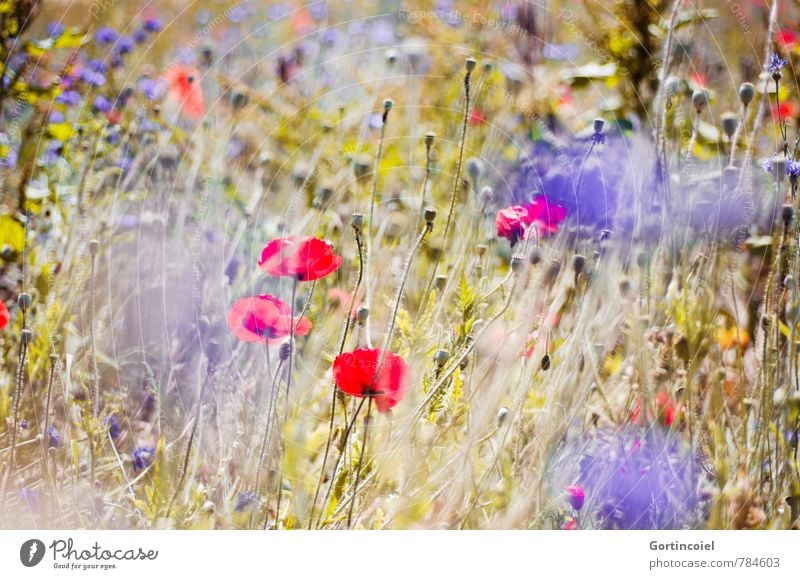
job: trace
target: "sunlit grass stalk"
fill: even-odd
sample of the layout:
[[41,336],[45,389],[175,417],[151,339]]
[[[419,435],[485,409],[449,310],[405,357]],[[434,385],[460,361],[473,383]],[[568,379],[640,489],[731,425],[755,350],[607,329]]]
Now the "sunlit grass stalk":
[[[286,404],[282,429],[285,436],[285,430],[288,423],[290,411],[290,396],[293,368],[293,355],[295,347],[294,338],[295,328],[295,324],[291,322],[288,346],[287,363]],[[277,500],[276,501],[276,530],[279,526],[280,518],[280,509],[283,491],[283,468],[280,468],[280,473]],[[291,319],[293,322],[295,316],[296,300],[296,296],[298,280],[295,276],[292,283],[291,300]],[[284,445],[284,454],[285,452],[285,443]]]
[[[258,460],[257,465],[254,489],[257,496],[259,498],[260,479],[264,458],[269,442],[271,432],[274,424],[275,402],[277,397],[276,388],[283,366],[283,360],[279,360],[275,373],[273,376],[269,394],[270,397],[268,406],[266,423]],[[265,525],[265,529],[268,524],[269,516],[268,504]]]
[[[352,321],[355,302],[363,279],[364,261],[364,244],[361,226],[354,224],[353,229],[358,252],[358,274],[346,317],[338,351],[339,356],[343,353]],[[328,432],[320,474],[313,498],[309,516],[308,529],[312,528],[316,506],[325,473],[334,431],[337,393],[337,387],[334,382],[331,393],[331,408]]]

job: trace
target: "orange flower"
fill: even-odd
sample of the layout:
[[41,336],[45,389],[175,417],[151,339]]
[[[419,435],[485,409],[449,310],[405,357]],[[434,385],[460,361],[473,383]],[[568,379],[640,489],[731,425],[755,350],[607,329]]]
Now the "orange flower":
[[730,327],[726,328],[720,327],[715,332],[715,338],[723,351],[727,351],[737,346],[739,350],[745,350],[750,342],[749,333],[743,328],[736,329],[735,327]]

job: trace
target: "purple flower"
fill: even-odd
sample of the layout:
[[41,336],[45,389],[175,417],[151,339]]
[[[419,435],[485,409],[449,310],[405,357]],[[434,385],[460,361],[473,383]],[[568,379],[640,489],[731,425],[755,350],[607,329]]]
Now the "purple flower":
[[145,20],[143,24],[143,28],[148,32],[157,32],[163,29],[164,24],[161,19],[156,17],[152,17]]
[[0,157],[0,167],[5,168],[12,168],[16,167],[18,159],[18,154],[16,150],[12,149],[8,149],[4,157]]
[[325,2],[321,0],[312,3],[307,6],[309,13],[314,20],[320,21],[324,19],[327,15],[328,10]]
[[125,35],[119,38],[116,45],[116,50],[118,54],[123,55],[128,54],[134,50],[135,46],[135,40],[130,36]]
[[392,43],[395,40],[394,27],[390,21],[386,20],[379,20],[374,23],[370,32],[371,37],[374,42],[379,45],[384,45]]
[[81,97],[80,93],[74,90],[68,90],[63,92],[56,97],[56,102],[69,106],[73,106],[79,104],[81,101]]
[[794,160],[788,160],[786,167],[786,173],[789,177],[793,179],[797,179],[800,175],[800,161]]
[[28,423],[26,419],[21,419],[19,423],[19,427],[22,429],[27,429],[28,427]]
[[603,431],[574,440],[556,460],[555,473],[563,469],[558,475],[578,482],[567,488],[568,501],[575,510],[584,507],[585,488],[590,489],[591,509],[584,521],[592,520],[598,529],[676,529],[701,526],[705,513],[700,492],[706,477],[695,456],[681,437],[663,430],[631,428],[619,431]]
[[271,20],[276,20],[288,16],[292,11],[292,6],[287,3],[278,3],[267,6],[266,11],[267,17]]
[[787,59],[780,57],[780,55],[774,53],[770,55],[768,66],[768,70],[772,75],[779,74],[781,70],[785,67],[787,63]]
[[84,69],[81,73],[81,79],[88,84],[95,86],[101,86],[105,85],[106,81],[106,77],[102,73],[93,71],[89,69]]
[[107,98],[102,95],[97,95],[93,101],[92,106],[93,110],[104,113],[108,113],[112,108],[112,104]]
[[591,140],[594,144],[604,144],[606,139],[604,133],[600,132],[596,132],[595,134],[594,132],[590,138]]
[[147,100],[155,100],[160,98],[166,93],[166,85],[164,81],[158,80],[153,80],[145,77],[139,80],[137,84],[138,88]]
[[116,69],[120,67],[124,64],[122,57],[117,51],[114,51],[111,57],[110,63],[112,68]]
[[226,11],[226,15],[229,21],[236,24],[244,22],[247,18],[248,14],[245,8],[237,4],[232,7]]
[[65,117],[64,114],[57,110],[50,111],[48,118],[48,123],[55,124],[61,123],[65,121]]
[[767,173],[772,173],[774,170],[774,163],[778,155],[774,154],[769,157],[761,159],[759,164],[763,170]]
[[142,446],[134,449],[132,463],[134,470],[138,471],[147,468],[151,463],[156,450],[151,446]]
[[118,39],[119,35],[117,31],[112,28],[108,27],[103,27],[98,29],[94,36],[95,42],[102,45],[105,44],[110,44],[114,43]]
[[[116,166],[125,171],[129,170],[132,165],[133,161],[132,157],[123,157],[117,161]],[[122,226],[122,220],[121,223]]]
[[56,38],[62,35],[66,29],[66,28],[62,23],[58,22],[49,22],[46,28],[46,33],[49,38]]
[[116,415],[111,415],[105,421],[108,427],[108,431],[109,435],[113,440],[117,440],[121,433],[122,429],[118,419],[117,419]]
[[50,425],[47,431],[47,440],[48,448],[57,449],[61,447],[62,442],[62,438],[55,426]]
[[148,35],[147,31],[143,28],[139,28],[133,32],[133,37],[134,41],[138,44],[144,43],[147,39]]
[[246,508],[255,502],[256,498],[256,493],[253,491],[247,491],[239,495],[234,510],[237,512],[242,512]]
[[190,65],[195,63],[197,59],[195,52],[190,46],[184,45],[179,48],[176,53],[176,58],[179,62],[183,64]]
[[99,58],[96,58],[89,61],[88,66],[93,72],[98,73],[103,73],[107,72],[108,68],[108,64],[104,60]]

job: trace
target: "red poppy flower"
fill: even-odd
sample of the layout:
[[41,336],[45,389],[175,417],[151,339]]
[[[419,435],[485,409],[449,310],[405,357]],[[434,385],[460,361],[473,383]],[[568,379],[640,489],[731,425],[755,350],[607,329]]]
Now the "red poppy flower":
[[789,51],[793,50],[797,45],[798,43],[798,36],[796,32],[790,28],[782,28],[777,32],[776,37],[776,42],[780,45],[782,45]]
[[475,108],[471,111],[469,121],[470,125],[478,125],[486,122],[487,116],[480,108]]
[[296,325],[294,333],[297,337],[307,335],[313,324],[304,317],[297,317],[292,319],[290,306],[274,296],[264,294],[256,297],[248,297],[237,300],[232,306],[227,319],[229,327],[238,338],[243,341],[275,344],[280,342],[290,335],[292,323]]
[[512,247],[521,239],[525,239],[530,225],[536,223],[540,236],[544,237],[558,230],[558,224],[567,217],[567,208],[549,203],[545,196],[539,196],[529,204],[522,206],[511,206],[499,211],[496,217],[497,234],[500,237],[509,239]]
[[[655,402],[657,418],[666,426],[671,426],[677,417],[681,409],[666,391],[662,391],[655,397]],[[638,398],[631,413],[630,417],[631,423],[639,424],[642,415],[641,408],[641,402]],[[648,418],[652,417],[648,411]]]
[[578,524],[576,518],[572,518],[566,522],[561,526],[561,530],[579,530]]
[[293,277],[300,281],[307,281],[319,279],[338,269],[342,262],[342,258],[334,254],[330,244],[320,239],[313,237],[288,237],[274,239],[265,246],[258,263],[261,268],[271,275],[278,276]]
[[[342,392],[357,397],[371,396],[375,401],[377,408],[381,413],[389,410],[402,400],[407,390],[410,376],[407,365],[402,357],[388,350],[381,360],[382,349],[375,349],[359,348],[352,352],[339,355],[333,362],[333,374],[336,385]],[[380,362],[380,371],[377,370]]]
[[772,105],[772,112],[773,118],[777,123],[779,119],[785,121],[788,119],[792,119],[798,116],[798,105],[791,101],[782,101],[779,106],[776,104]]
[[0,330],[2,330],[8,323],[10,319],[10,314],[8,309],[4,302],[0,300]]
[[180,105],[185,115],[192,119],[196,120],[200,118],[204,115],[204,106],[202,89],[199,81],[200,77],[199,72],[196,68],[180,64],[178,64],[169,68],[166,72],[165,76],[169,86],[169,97]]

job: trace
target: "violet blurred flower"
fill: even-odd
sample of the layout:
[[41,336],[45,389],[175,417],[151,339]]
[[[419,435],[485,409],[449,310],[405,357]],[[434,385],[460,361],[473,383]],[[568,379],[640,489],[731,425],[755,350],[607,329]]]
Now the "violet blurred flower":
[[73,106],[79,104],[81,101],[81,96],[79,92],[74,90],[68,90],[63,92],[56,97],[56,102],[69,106]]
[[62,443],[62,438],[55,426],[50,425],[47,431],[47,440],[48,448],[57,449],[61,447]]
[[154,447],[150,446],[142,446],[134,449],[132,463],[134,470],[138,471],[147,468],[151,463],[155,453]]
[[773,52],[770,56],[768,67],[768,72],[771,74],[778,74],[787,64],[787,59],[780,57],[781,56]]
[[39,512],[40,503],[39,498],[40,498],[39,493],[36,489],[24,488],[20,492],[20,499],[27,507],[30,512],[35,513]]
[[107,98],[102,95],[97,95],[93,101],[92,106],[93,110],[105,113],[108,113],[112,107],[112,103]]
[[58,22],[50,22],[46,27],[46,33],[49,38],[56,38],[60,36],[65,32],[66,28],[62,23]]
[[237,512],[241,512],[254,503],[256,499],[256,493],[253,491],[246,491],[238,496],[237,502],[234,510]]
[[112,28],[108,27],[102,27],[96,31],[94,38],[95,42],[102,45],[105,44],[110,44],[114,43],[118,39],[119,35],[117,31]]
[[135,47],[135,40],[130,36],[125,35],[119,38],[115,47],[118,54],[123,55],[131,53]]
[[93,58],[95,59],[90,60],[88,64],[88,68],[92,71],[98,73],[103,73],[107,72],[108,68],[108,64],[103,59],[97,58]]
[[88,84],[95,86],[102,86],[106,84],[106,77],[101,73],[93,71],[89,69],[84,69],[81,73],[81,79]]
[[122,431],[122,429],[118,419],[117,419],[116,415],[111,415],[105,421],[108,427],[108,432],[110,437],[114,440],[118,439]]
[[148,36],[147,31],[143,28],[139,28],[134,31],[133,36],[134,41],[138,44],[142,44],[147,40]]
[[148,32],[158,32],[162,30],[164,25],[162,20],[156,17],[152,17],[145,20],[143,24],[143,28]]
[[54,110],[49,113],[48,118],[48,123],[52,124],[56,124],[61,123],[65,121],[65,117],[62,111]]

